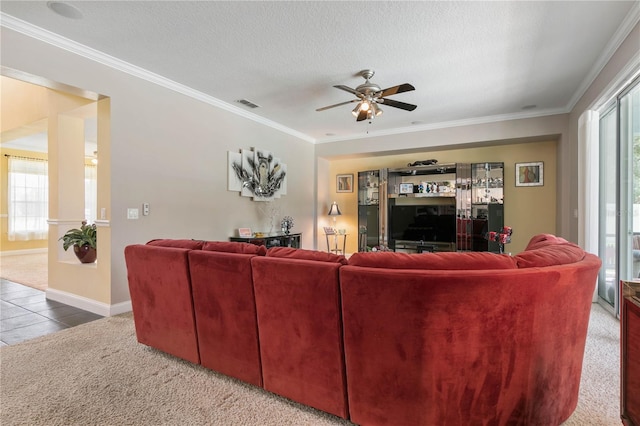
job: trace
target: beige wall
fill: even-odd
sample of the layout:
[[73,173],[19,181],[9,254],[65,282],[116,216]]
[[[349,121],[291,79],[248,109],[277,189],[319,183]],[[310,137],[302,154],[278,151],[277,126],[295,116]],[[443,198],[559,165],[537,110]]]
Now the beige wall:
[[[504,206],[505,212],[505,225],[512,226],[514,232],[511,243],[506,250],[515,253],[522,251],[532,236],[541,233],[556,233],[556,157],[557,142],[552,140],[539,142],[508,144],[485,147],[470,147],[462,149],[427,151],[420,153],[380,156],[363,158],[336,160],[330,162],[328,181],[319,184],[332,188],[325,203],[321,206],[319,226],[332,226],[332,219],[326,215],[331,201],[337,201],[342,214],[338,219],[338,228],[346,228],[349,234],[346,251],[350,253],[357,251],[357,188],[351,193],[336,193],[335,175],[339,174],[352,173],[357,182],[357,172],[385,168],[405,167],[416,160],[437,159],[439,163],[450,163],[503,162],[505,166]],[[515,163],[544,161],[544,185],[537,187],[515,187]],[[326,242],[321,240],[318,245],[320,249],[326,250]]]
[[[227,152],[254,147],[270,151],[288,166],[288,193],[277,201],[283,214],[294,217],[294,232],[303,232],[303,248],[314,248],[315,186],[314,146],[306,141],[212,105],[71,53],[3,27],[0,32],[3,66],[110,97],[110,186],[109,190],[110,206],[106,214],[111,238],[109,303],[113,305],[128,302],[129,298],[124,251],[126,245],[145,242],[155,238],[191,238],[215,240],[227,240],[240,227],[263,228],[265,220],[259,213],[258,203],[227,189]],[[127,220],[127,208],[141,208],[145,202],[150,204],[150,215],[134,220]],[[99,152],[101,162],[104,150],[101,146]]]
[[[3,134],[3,141],[7,136],[13,139],[46,129],[33,128],[33,124],[48,117],[49,113],[49,108],[48,89],[11,78],[0,76],[0,108],[2,115],[2,120],[0,120],[0,130]],[[30,125],[26,129],[24,125]],[[14,132],[13,135],[6,132]]]

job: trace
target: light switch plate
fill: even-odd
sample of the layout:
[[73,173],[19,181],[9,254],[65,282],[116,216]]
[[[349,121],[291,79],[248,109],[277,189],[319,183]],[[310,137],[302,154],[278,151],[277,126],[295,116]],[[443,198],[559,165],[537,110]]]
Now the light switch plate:
[[127,219],[138,219],[139,217],[139,209],[135,208],[128,208],[127,211]]

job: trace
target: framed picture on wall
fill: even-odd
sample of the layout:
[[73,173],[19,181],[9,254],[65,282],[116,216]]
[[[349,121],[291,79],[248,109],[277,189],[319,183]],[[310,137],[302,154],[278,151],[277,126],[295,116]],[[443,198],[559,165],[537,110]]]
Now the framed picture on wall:
[[354,174],[340,174],[336,176],[336,192],[341,193],[348,193],[353,192],[353,184]]
[[516,186],[543,186],[543,178],[544,174],[543,167],[543,162],[531,162],[527,163],[516,163],[515,168],[515,172]]
[[239,227],[238,232],[239,237],[244,238],[248,238],[252,237],[252,233],[250,228],[240,228]]

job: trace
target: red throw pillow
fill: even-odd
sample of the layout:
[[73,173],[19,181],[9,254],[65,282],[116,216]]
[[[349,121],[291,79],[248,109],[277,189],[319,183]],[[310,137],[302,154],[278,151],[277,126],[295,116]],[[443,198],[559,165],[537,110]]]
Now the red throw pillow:
[[349,265],[356,266],[396,269],[450,270],[479,270],[502,269],[517,269],[516,261],[510,255],[484,252],[446,252],[413,254],[392,252],[359,252],[352,255],[349,259]]
[[198,250],[202,249],[203,245],[203,241],[198,240],[182,239],[155,239],[148,242],[147,241],[147,245],[157,246],[170,247],[190,249]]
[[248,254],[265,255],[267,251],[266,247],[248,243],[242,242],[211,241],[209,241],[204,243],[203,250],[208,251],[224,252],[233,253]]
[[289,248],[291,247],[273,247],[267,250],[267,257],[291,258],[296,259],[310,260],[326,262],[339,263],[346,265],[348,262],[344,255],[338,255],[331,253],[312,250]]
[[519,268],[541,267],[574,263],[583,260],[586,253],[578,246],[572,243],[566,242],[564,243],[559,242],[534,249],[528,249],[514,256]]
[[568,241],[563,238],[550,234],[538,234],[531,238],[525,250],[530,250],[535,249],[553,244],[558,244],[567,243]]

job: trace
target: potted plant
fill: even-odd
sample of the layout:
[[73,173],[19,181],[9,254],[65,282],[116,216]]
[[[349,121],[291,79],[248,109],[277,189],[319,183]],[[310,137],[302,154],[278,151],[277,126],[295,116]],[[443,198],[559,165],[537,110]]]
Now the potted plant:
[[92,263],[96,261],[97,255],[97,239],[96,224],[87,225],[87,221],[83,221],[80,229],[75,228],[67,231],[59,240],[63,240],[63,248],[66,252],[69,247],[73,246],[75,254],[82,263]]

